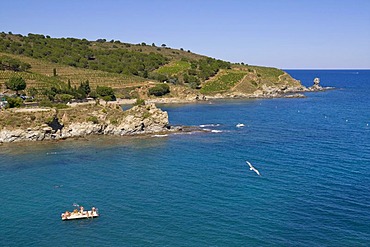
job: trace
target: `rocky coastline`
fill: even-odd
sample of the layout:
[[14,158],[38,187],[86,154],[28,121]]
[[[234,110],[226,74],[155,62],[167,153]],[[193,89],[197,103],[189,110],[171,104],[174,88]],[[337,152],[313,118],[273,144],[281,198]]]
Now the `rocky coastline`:
[[[121,110],[123,114],[118,115],[119,110],[115,108],[104,107],[92,107],[79,109],[78,113],[83,116],[84,121],[72,120],[76,111],[72,113],[68,111],[62,112],[58,112],[54,109],[42,109],[42,111],[35,109],[35,111],[22,112],[22,117],[25,122],[29,121],[35,117],[35,113],[39,112],[38,117],[42,124],[38,124],[29,127],[26,125],[18,127],[8,126],[1,128],[0,133],[0,143],[4,143],[28,141],[60,140],[70,138],[76,138],[85,137],[91,135],[113,135],[117,136],[140,135],[159,133],[165,133],[177,131],[182,128],[169,126],[168,113],[158,108],[153,104],[146,104],[148,105],[135,106],[125,112]],[[9,114],[21,114],[14,111]],[[110,112],[112,118],[108,118]]]
[[[157,98],[153,99],[148,99],[145,101],[149,103],[162,104],[174,104],[193,103],[212,100],[233,99],[258,99],[281,98],[305,98],[304,93],[311,92],[318,92],[330,90],[335,89],[332,87],[324,87],[320,85],[320,78],[315,78],[312,86],[308,87],[303,86],[298,80],[297,83],[293,85],[284,84],[282,85],[270,85],[262,84],[259,89],[256,90],[252,93],[245,93],[238,91],[231,90],[227,92],[223,93],[219,93],[212,95],[188,94],[182,97]],[[128,104],[134,102],[129,100],[121,100],[120,103],[123,104],[127,103]]]
[[332,87],[321,87],[319,78],[315,78],[313,86],[307,87],[300,85],[294,85],[268,86],[265,84],[262,85],[260,89],[257,90],[250,94],[248,94],[236,91],[233,91],[225,93],[218,93],[214,95],[206,95],[208,96],[200,95],[187,95],[187,97],[179,99],[180,98],[167,98],[151,99],[147,102],[164,104],[169,103],[169,104],[178,103],[192,103],[200,101],[215,100],[220,99],[258,99],[281,98],[305,98],[304,93],[311,92],[318,92],[330,90],[335,89]]
[[[319,78],[315,78],[313,86],[309,87],[300,86],[268,86],[264,85],[252,94],[245,94],[234,92],[210,96],[188,95],[184,98],[162,98],[146,100],[147,104],[132,107],[124,112],[121,107],[122,104],[133,104],[134,100],[119,100],[116,102],[89,102],[82,104],[71,104],[69,110],[62,111],[50,108],[16,109],[1,112],[0,119],[0,144],[5,143],[29,141],[60,140],[71,138],[77,138],[86,137],[90,135],[102,135],[123,136],[153,134],[162,134],[179,131],[195,131],[191,128],[170,126],[168,117],[168,113],[156,107],[155,103],[165,104],[168,103],[193,103],[199,101],[206,101],[214,99],[259,98],[300,98],[307,97],[301,93],[310,92],[316,92],[334,89],[331,87],[321,87]],[[16,121],[12,124],[4,124],[4,121],[15,116],[17,116]]]

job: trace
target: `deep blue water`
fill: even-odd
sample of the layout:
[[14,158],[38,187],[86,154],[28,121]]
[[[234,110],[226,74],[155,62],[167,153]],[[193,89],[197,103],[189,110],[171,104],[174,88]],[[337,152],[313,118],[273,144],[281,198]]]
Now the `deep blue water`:
[[[199,125],[210,124],[218,126],[204,127],[222,132],[173,135],[166,137],[98,137],[87,140],[71,140],[56,142],[13,144],[0,146],[0,246],[285,246],[370,246],[370,71],[362,70],[329,71],[289,70],[290,74],[305,85],[311,85],[314,77],[320,77],[322,86],[336,86],[336,90],[306,94],[308,98],[229,101],[221,101],[202,104],[167,106],[161,107],[169,112],[171,124]],[[60,221],[60,212],[71,210],[74,202],[89,207],[94,206],[99,208],[102,217],[94,219],[64,222]],[[249,161],[262,173],[260,177],[248,169],[245,160]],[[237,123],[243,123],[246,127],[236,128]]]

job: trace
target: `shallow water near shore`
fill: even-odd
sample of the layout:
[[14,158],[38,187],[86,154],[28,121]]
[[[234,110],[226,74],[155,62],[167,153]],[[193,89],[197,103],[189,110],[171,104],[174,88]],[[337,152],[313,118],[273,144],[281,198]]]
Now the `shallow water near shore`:
[[[322,86],[335,86],[336,90],[306,94],[308,98],[290,99],[267,99],[214,101],[197,104],[160,106],[168,112],[171,124],[201,126],[210,132],[171,134],[166,136],[112,137],[97,136],[92,138],[54,142],[28,143],[0,145],[0,171],[1,205],[0,246],[144,246],[366,246],[370,241],[370,115],[370,70],[312,71],[291,70],[287,72],[307,86],[311,85],[314,77],[320,77]],[[101,216],[95,219],[62,222],[59,215],[66,210],[73,210],[72,203],[78,203],[88,209],[93,206],[99,208]],[[260,171],[261,177],[249,170],[245,160],[249,161]],[[244,127],[235,127],[240,122]]]

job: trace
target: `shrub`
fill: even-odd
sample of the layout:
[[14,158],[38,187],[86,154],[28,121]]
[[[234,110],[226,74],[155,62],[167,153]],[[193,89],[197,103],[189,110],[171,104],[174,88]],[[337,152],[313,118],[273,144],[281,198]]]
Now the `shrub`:
[[108,96],[104,96],[101,98],[105,101],[114,101],[117,99],[113,96],[112,96],[106,95]]
[[39,102],[39,106],[46,107],[52,107],[53,105],[51,101],[47,99],[45,99]]
[[152,115],[150,113],[146,111],[146,112],[143,113],[142,117],[145,119],[150,117]]
[[8,101],[7,108],[11,108],[20,107],[23,103],[22,99],[18,97],[16,98],[7,97],[6,99],[7,103]]
[[110,118],[110,123],[114,125],[117,125],[118,124],[118,120],[116,118],[112,118],[111,120]]
[[27,91],[28,95],[32,97],[34,97],[38,94],[38,90],[34,87],[30,87],[32,88],[28,88]]
[[149,95],[161,96],[166,94],[170,92],[170,88],[168,84],[166,84],[162,83],[164,84],[159,84],[149,89]]
[[89,116],[87,119],[88,122],[91,122],[95,124],[99,124],[97,123],[99,122],[97,117],[95,116]]
[[56,103],[58,104],[54,104],[53,107],[55,107],[57,109],[63,109],[68,108],[70,107],[65,104],[61,103]]
[[135,101],[134,105],[137,106],[145,105],[145,100],[143,99],[137,98],[136,103]]
[[75,97],[69,94],[58,94],[55,96],[55,100],[57,100],[57,101],[66,103],[71,101],[71,100]]
[[95,99],[99,96],[98,95],[96,92],[97,91],[91,91],[89,96],[94,99]]

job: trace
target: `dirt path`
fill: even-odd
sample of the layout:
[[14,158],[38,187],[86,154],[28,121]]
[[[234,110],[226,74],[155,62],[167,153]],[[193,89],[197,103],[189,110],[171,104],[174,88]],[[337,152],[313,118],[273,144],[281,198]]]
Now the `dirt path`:
[[281,78],[287,74],[285,71],[284,73],[278,76],[278,82],[281,82],[282,79]]
[[54,110],[50,108],[20,108],[18,109],[14,109],[11,111],[18,112],[44,112]]
[[244,81],[247,76],[249,76],[249,74],[245,74],[247,75],[244,75],[242,79],[231,88],[230,90],[233,91]]

